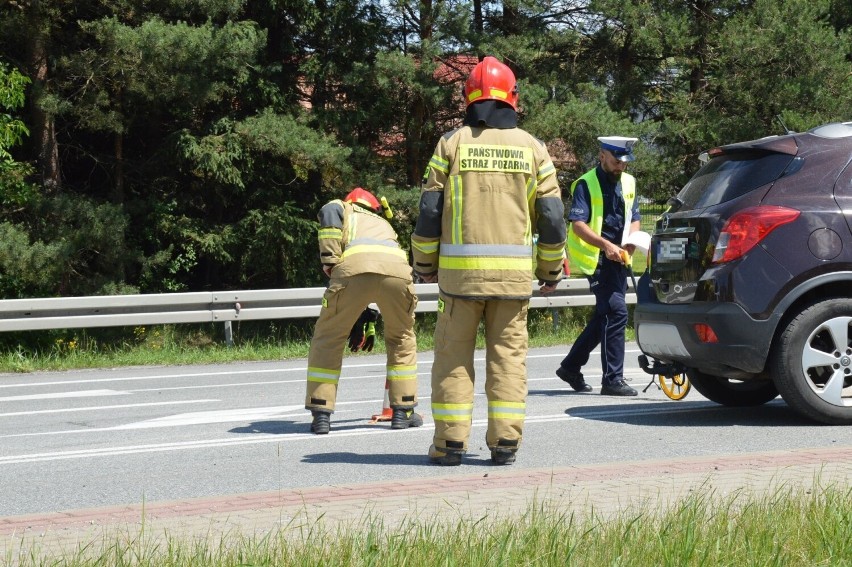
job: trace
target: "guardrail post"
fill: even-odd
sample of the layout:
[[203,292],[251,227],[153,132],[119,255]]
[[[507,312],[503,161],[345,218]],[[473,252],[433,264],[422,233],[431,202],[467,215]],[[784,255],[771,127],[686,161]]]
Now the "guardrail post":
[[228,320],[224,322],[225,342],[228,347],[234,347],[232,328],[232,321]]

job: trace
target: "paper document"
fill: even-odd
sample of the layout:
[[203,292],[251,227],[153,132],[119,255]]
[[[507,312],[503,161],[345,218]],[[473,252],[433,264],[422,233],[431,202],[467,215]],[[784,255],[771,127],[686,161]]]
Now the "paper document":
[[649,233],[640,230],[629,234],[622,243],[622,248],[631,244],[635,246],[637,250],[647,257],[648,251],[650,245],[651,237]]

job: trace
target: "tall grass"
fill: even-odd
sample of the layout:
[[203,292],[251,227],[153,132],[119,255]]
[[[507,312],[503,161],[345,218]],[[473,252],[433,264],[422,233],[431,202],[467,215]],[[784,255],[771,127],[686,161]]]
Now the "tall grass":
[[614,514],[568,512],[551,503],[534,504],[522,515],[448,521],[436,517],[423,519],[413,518],[391,526],[381,518],[369,517],[349,526],[319,524],[273,529],[265,535],[183,539],[168,536],[152,538],[145,534],[112,536],[97,542],[81,542],[78,548],[52,555],[36,547],[6,553],[5,565],[35,566],[49,565],[77,567],[291,566],[295,567],[336,566],[604,566],[852,566],[852,489],[832,486],[817,490],[783,488],[759,497],[740,492],[722,498],[709,491],[698,491],[666,510],[651,504]]

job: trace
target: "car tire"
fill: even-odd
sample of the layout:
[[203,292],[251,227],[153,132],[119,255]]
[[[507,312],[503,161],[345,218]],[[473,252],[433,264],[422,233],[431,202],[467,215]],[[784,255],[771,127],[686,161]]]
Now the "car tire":
[[849,342],[852,337],[852,298],[831,298],[810,304],[791,317],[781,332],[770,354],[770,372],[783,398],[792,409],[811,419],[828,424],[839,425],[852,424],[852,347]]
[[686,373],[692,385],[701,395],[714,402],[722,405],[736,407],[749,407],[762,405],[776,398],[779,392],[771,381],[759,379],[743,381],[729,379],[704,373],[695,369],[688,369]]

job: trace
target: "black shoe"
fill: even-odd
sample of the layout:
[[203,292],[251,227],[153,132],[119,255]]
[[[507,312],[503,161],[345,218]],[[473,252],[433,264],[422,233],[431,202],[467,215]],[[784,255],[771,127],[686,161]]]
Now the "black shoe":
[[576,392],[588,392],[592,391],[592,387],[586,383],[582,373],[569,371],[560,366],[555,372],[558,377],[569,384]]
[[619,396],[636,396],[639,394],[636,390],[629,386],[623,381],[618,381],[611,384],[603,384],[600,392],[602,395]]
[[460,466],[462,458],[462,453],[458,452],[447,452],[437,449],[434,444],[429,447],[428,454],[430,462],[444,466]]
[[423,423],[422,417],[411,409],[401,409],[397,408],[393,410],[391,424],[391,429],[405,429],[411,427],[420,427]]
[[498,465],[507,465],[512,464],[516,461],[516,456],[515,451],[508,451],[497,449],[491,449],[491,460],[493,464]]
[[328,434],[330,430],[330,414],[329,412],[314,410],[312,412],[313,420],[311,426],[311,432],[315,434]]

